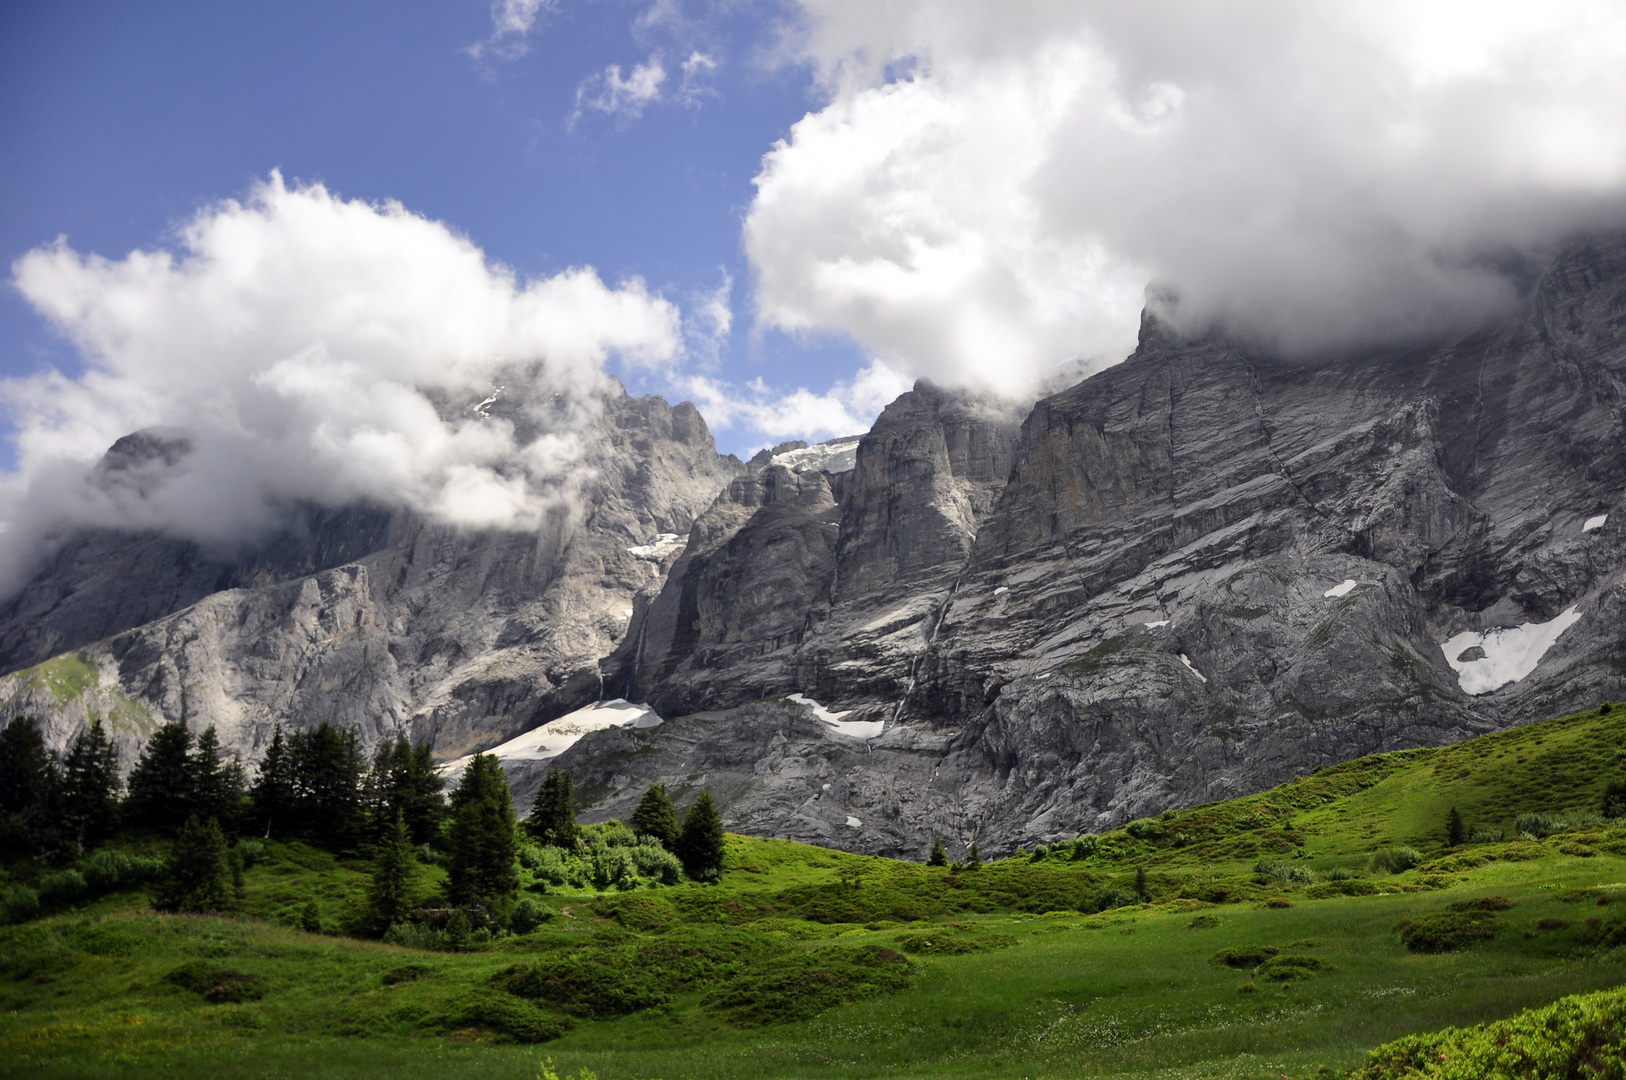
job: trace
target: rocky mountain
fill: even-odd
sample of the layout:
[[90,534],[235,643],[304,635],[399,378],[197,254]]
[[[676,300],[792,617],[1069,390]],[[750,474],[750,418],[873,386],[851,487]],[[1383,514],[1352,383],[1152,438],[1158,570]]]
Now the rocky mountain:
[[[119,718],[128,739],[159,716],[220,724],[228,744],[252,753],[273,723],[358,722],[370,739],[399,729],[432,738],[445,759],[497,745],[524,800],[552,755],[575,774],[590,817],[625,815],[650,779],[719,795],[729,827],[870,851],[916,855],[940,832],[956,851],[974,839],[990,852],[1075,834],[1168,808],[1254,791],[1316,766],[1382,750],[1436,744],[1626,695],[1622,557],[1626,536],[1626,237],[1576,243],[1543,276],[1518,321],[1450,341],[1288,362],[1218,335],[1182,340],[1148,315],[1131,358],[1031,406],[920,382],[855,442],[781,447],[744,465],[719,457],[693,408],[624,398],[606,406],[586,510],[534,535],[461,535],[382,509],[302,510],[286,533],[227,559],[163,537],[75,536],[0,617],[6,711],[39,710],[62,742],[91,710]],[[565,739],[532,729],[575,708],[620,697],[649,707],[576,713]],[[113,450],[104,466],[176,451],[156,434]]]

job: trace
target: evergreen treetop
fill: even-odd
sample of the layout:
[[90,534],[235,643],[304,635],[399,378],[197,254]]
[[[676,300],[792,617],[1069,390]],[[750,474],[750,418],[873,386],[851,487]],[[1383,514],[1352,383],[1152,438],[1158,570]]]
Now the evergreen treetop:
[[574,805],[574,783],[570,773],[563,773],[555,762],[549,768],[534,800],[529,822],[532,833],[544,843],[570,849],[575,847],[577,836]]
[[452,797],[449,836],[452,851],[447,890],[454,906],[485,909],[490,915],[502,912],[517,893],[519,885],[516,827],[509,787],[497,757],[477,753],[468,765]]
[[721,875],[724,857],[724,829],[714,801],[709,792],[703,789],[690,806],[684,818],[675,854],[683,864],[685,872],[695,881],[717,881]]
[[372,932],[382,935],[393,925],[409,921],[413,905],[413,893],[418,867],[403,810],[397,810],[393,822],[380,839],[375,851],[367,899],[366,920]]
[[181,825],[193,811],[193,765],[190,759],[194,736],[183,721],[171,721],[161,726],[147,742],[129,778],[128,815],[132,821],[151,828],[170,829]]
[[60,839],[60,811],[61,785],[55,755],[47,749],[37,721],[33,717],[17,716],[0,731],[0,852],[22,855],[40,853],[54,846]]
[[116,749],[104,731],[100,719],[96,718],[75,736],[63,764],[63,822],[74,834],[81,845],[93,844],[109,835],[117,823],[121,783]]
[[944,867],[948,865],[947,852],[940,836],[935,836],[933,844],[927,862],[928,866]]
[[642,837],[654,837],[669,851],[675,849],[680,833],[680,827],[674,806],[663,783],[651,783],[639,803],[631,818],[630,823],[635,833]]
[[153,900],[153,906],[158,909],[183,913],[227,912],[234,904],[231,886],[231,864],[224,836],[214,818],[202,824],[195,814],[187,819],[173,844]]

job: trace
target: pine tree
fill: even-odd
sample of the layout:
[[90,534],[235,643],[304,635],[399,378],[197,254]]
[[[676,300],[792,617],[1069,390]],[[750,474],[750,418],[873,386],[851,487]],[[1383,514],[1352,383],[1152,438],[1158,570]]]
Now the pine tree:
[[201,824],[195,814],[188,818],[174,842],[153,900],[154,907],[163,910],[185,913],[217,912],[229,910],[232,906],[231,869],[226,842],[217,822],[212,818]]
[[689,877],[697,881],[715,881],[720,879],[723,866],[724,852],[724,829],[714,801],[707,790],[702,790],[685,815],[675,852]]
[[235,831],[244,786],[240,759],[221,760],[218,737],[214,726],[210,724],[199,737],[189,760],[193,809],[202,817],[214,817],[227,831]]
[[970,870],[978,870],[982,865],[982,856],[979,845],[974,841],[970,844],[965,862],[965,869]]
[[948,862],[946,849],[940,836],[936,836],[927,861],[927,866],[946,866]]
[[172,721],[160,727],[148,741],[129,779],[128,817],[131,822],[149,828],[168,830],[180,826],[193,811],[193,768],[190,760],[193,738],[184,721]]
[[680,831],[676,812],[664,783],[651,783],[632,816],[630,824],[638,836],[656,838],[669,852],[676,847]]
[[509,788],[497,757],[477,753],[470,762],[452,796],[449,835],[452,850],[448,890],[453,906],[484,909],[488,912],[500,912],[517,893],[519,885],[516,828]]
[[562,772],[556,764],[552,764],[548,771],[534,801],[529,823],[532,833],[544,843],[570,849],[574,848],[577,837],[574,806],[573,779],[569,773]]
[[38,854],[52,848],[59,841],[61,785],[55,756],[46,747],[37,721],[33,717],[17,716],[0,731],[0,852],[18,855]]
[[299,830],[338,850],[352,847],[364,838],[365,812],[363,789],[366,763],[355,728],[340,729],[327,720],[314,729],[296,733],[289,739],[296,796],[296,814]]
[[270,837],[273,827],[284,828],[291,822],[296,798],[294,765],[287,742],[278,723],[274,728],[272,741],[259,767],[259,773],[250,793],[256,822],[263,823],[264,835]]
[[1457,807],[1452,806],[1448,814],[1446,824],[1447,840],[1448,846],[1454,847],[1462,845],[1466,839],[1466,828],[1463,817]]
[[403,735],[394,740],[382,742],[376,752],[369,780],[369,798],[375,838],[390,831],[397,813],[402,815],[415,844],[431,842],[438,836],[445,813],[444,780],[434,762],[431,743],[424,741],[413,747]]
[[117,750],[108,738],[98,717],[75,736],[63,764],[63,821],[81,846],[92,845],[109,835],[116,825],[120,784]]
[[382,935],[393,925],[406,922],[412,909],[412,898],[418,867],[404,813],[398,809],[393,823],[376,846],[367,900],[367,923],[375,933]]

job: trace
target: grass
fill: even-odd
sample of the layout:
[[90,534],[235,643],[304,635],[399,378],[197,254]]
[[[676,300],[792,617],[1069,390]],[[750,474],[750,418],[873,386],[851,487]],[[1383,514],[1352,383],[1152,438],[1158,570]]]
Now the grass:
[[[434,953],[296,930],[299,909],[314,896],[325,928],[339,927],[365,884],[364,864],[296,844],[271,844],[247,875],[243,912],[235,918],[155,916],[138,892],[115,893],[0,932],[0,1077],[289,1076],[365,1077],[536,1076],[546,1056],[566,1078],[588,1068],[604,1079],[665,1077],[1295,1077],[1362,1067],[1377,1044],[1453,1026],[1468,1031],[1574,994],[1607,990],[1626,981],[1626,828],[1585,823],[1541,840],[1443,848],[1443,818],[1453,804],[1474,824],[1509,829],[1520,812],[1580,818],[1619,766],[1626,716],[1570,716],[1444,749],[1381,755],[1315,774],[1254,797],[1168,814],[1104,836],[1081,859],[1066,845],[961,872],[730,835],[725,883],[608,894],[558,889],[537,896],[553,915],[533,934],[501,939],[467,953]],[[1620,1007],[1589,1003],[1564,1014],[1577,1032],[1611,1031]],[[1367,870],[1374,849],[1414,846],[1424,862],[1398,875]],[[1131,889],[1144,868],[1149,902],[1093,912],[1103,894]]]

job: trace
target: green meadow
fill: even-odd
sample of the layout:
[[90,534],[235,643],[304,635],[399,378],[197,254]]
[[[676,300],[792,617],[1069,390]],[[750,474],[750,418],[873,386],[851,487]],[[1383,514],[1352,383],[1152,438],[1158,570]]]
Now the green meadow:
[[[1439,749],[1379,755],[1315,773],[1255,796],[1166,814],[1099,836],[963,868],[849,855],[794,843],[729,836],[723,882],[606,893],[550,887],[529,892],[550,915],[531,933],[468,941],[461,951],[427,951],[336,935],[366,890],[367,865],[299,844],[268,843],[244,875],[241,911],[234,917],[154,915],[143,891],[116,892],[0,929],[0,1077],[539,1077],[659,1078],[701,1077],[1312,1077],[1363,1069],[1366,1077],[1486,1075],[1490,1056],[1538,1052],[1539,1032],[1568,1031],[1590,1076],[1619,1076],[1626,979],[1626,821],[1599,816],[1605,786],[1626,774],[1626,710],[1580,714]],[[1521,1012],[1600,990],[1615,992],[1559,1006],[1569,1023]],[[1448,846],[1445,820],[1455,807],[1469,840]],[[1458,1031],[1371,1052],[1394,1040],[1453,1027]],[[321,931],[299,929],[314,899]]]

